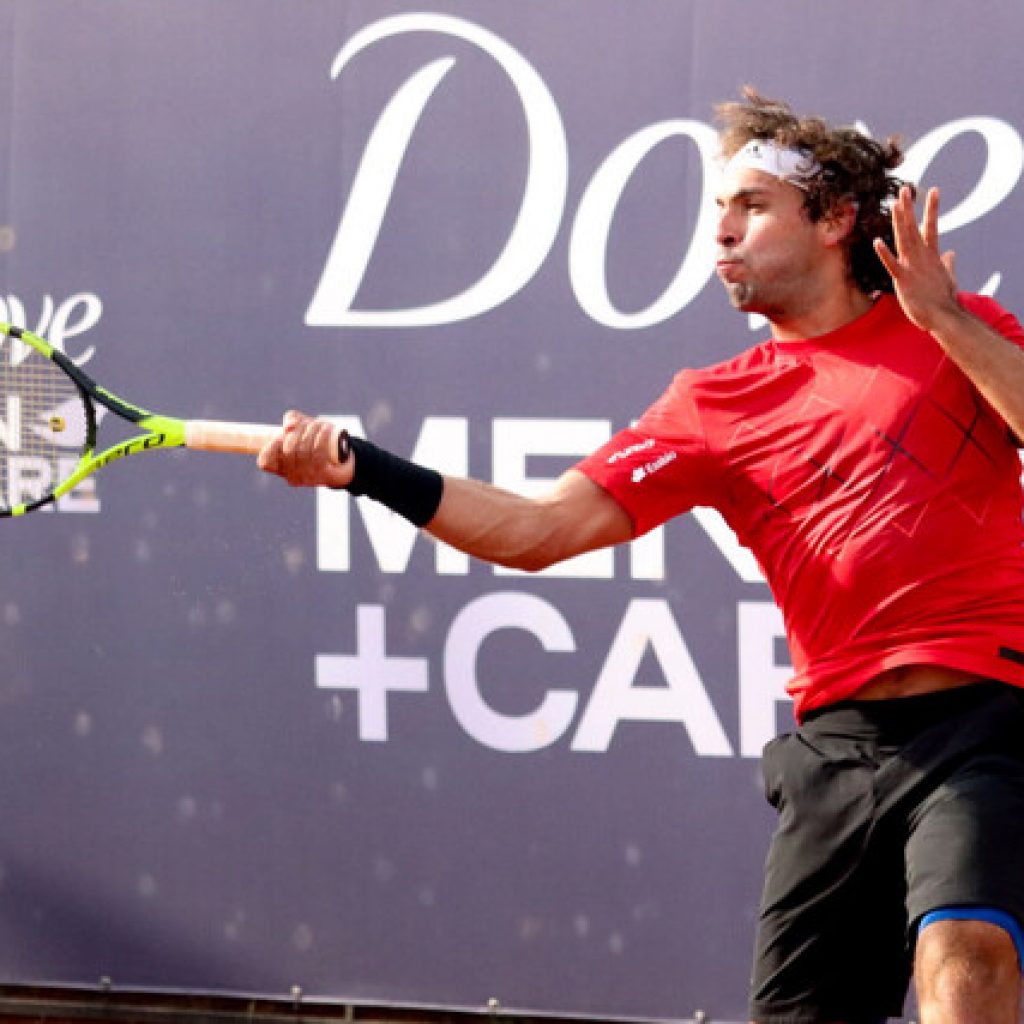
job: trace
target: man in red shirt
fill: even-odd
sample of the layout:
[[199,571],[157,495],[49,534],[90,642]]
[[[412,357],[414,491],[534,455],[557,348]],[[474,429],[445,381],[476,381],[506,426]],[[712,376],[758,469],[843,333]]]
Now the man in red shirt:
[[770,742],[763,763],[767,798],[781,812],[766,868],[750,1009],[755,1021],[864,1022],[899,1014],[912,971],[924,1024],[977,1021],[1011,1024],[1019,1019],[1024,930],[1024,540],[1017,438],[1024,438],[1024,330],[995,301],[956,292],[951,255],[938,251],[938,192],[928,192],[919,228],[911,189],[890,175],[902,157],[897,146],[805,117],[747,90],[743,102],[724,104],[717,271],[734,308],[768,318],[771,339],[716,367],[683,371],[640,420],[566,474],[547,496],[530,500],[473,480],[445,478],[299,413],[287,413],[282,433],[260,455],[260,465],[297,485],[332,485],[376,498],[447,543],[487,561],[530,571],[598,547],[625,542],[698,504],[717,507],[757,557],[784,615],[796,672],[791,683],[800,729]]

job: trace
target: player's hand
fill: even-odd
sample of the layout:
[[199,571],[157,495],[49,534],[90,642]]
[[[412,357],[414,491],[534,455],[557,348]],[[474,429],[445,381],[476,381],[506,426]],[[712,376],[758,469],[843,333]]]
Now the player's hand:
[[921,329],[932,332],[946,317],[963,313],[958,302],[954,266],[955,255],[952,251],[940,254],[938,234],[939,191],[935,188],[929,189],[925,201],[923,224],[919,227],[916,220],[913,190],[904,185],[893,205],[892,218],[896,250],[895,254],[882,239],[875,239],[874,246],[876,253],[892,278],[896,296],[908,318]]
[[338,463],[338,440],[340,428],[329,422],[292,410],[284,415],[281,432],[260,451],[257,462],[260,468],[267,472],[280,476],[291,486],[319,486],[344,487],[351,481],[354,467],[354,455],[343,465]]

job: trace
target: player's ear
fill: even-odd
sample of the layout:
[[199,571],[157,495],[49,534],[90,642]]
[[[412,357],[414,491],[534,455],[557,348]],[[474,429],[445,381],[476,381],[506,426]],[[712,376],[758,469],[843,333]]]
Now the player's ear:
[[853,229],[856,222],[858,210],[858,203],[851,197],[846,197],[839,202],[835,208],[824,216],[820,222],[824,241],[829,246],[839,245],[846,241]]

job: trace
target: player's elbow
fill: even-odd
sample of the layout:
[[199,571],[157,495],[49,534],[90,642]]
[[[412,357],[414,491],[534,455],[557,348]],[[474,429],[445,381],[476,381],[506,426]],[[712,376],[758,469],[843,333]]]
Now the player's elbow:
[[579,529],[566,529],[559,524],[552,524],[549,529],[520,538],[520,542],[505,552],[501,562],[504,567],[528,573],[538,573],[585,552],[595,545],[582,543]]
[[503,567],[533,574],[542,572],[564,560],[566,556],[560,557],[545,550],[524,552],[502,563]]
[[632,539],[632,523],[619,506],[601,494],[598,504],[591,503],[584,511],[557,501],[539,501],[534,504],[535,515],[531,518],[530,527],[520,535],[518,544],[514,544],[515,555],[507,562],[507,567],[530,573],[538,573],[578,556]]

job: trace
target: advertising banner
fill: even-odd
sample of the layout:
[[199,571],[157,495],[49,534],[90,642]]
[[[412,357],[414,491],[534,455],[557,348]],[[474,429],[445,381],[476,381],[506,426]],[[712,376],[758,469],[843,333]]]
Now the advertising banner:
[[[0,524],[0,982],[279,995],[298,990],[313,999],[515,1009],[596,1017],[745,1019],[750,953],[770,818],[757,759],[764,742],[793,725],[782,620],[754,562],[713,511],[701,509],[632,544],[530,575],[495,569],[433,542],[384,509],[335,491],[292,490],[238,456],[154,451],[108,466],[52,509]],[[405,457],[532,495],[637,417],[681,368],[719,361],[765,337],[765,324],[732,311],[713,275],[715,106],[749,84],[802,110],[904,139],[907,180],[942,186],[942,230],[957,253],[961,286],[1024,312],[1020,258],[1023,101],[1017,80],[1024,14],[1015,4],[907,1],[882,7],[787,0],[543,0],[407,3],[400,0],[0,0],[0,318],[42,334],[107,387],[144,406],[174,415],[276,423],[289,407],[325,415]]]

